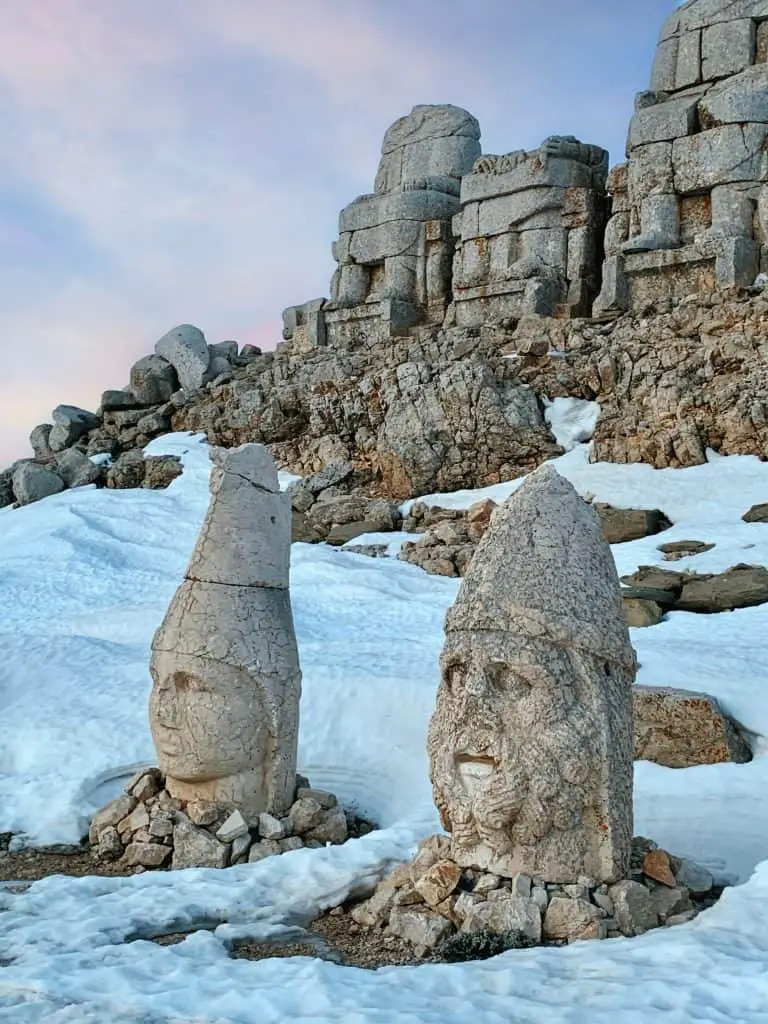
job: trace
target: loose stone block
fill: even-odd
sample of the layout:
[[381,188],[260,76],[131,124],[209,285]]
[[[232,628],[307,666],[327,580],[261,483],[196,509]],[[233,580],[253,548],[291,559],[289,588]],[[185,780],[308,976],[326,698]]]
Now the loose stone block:
[[684,99],[672,100],[639,110],[631,120],[629,141],[632,148],[656,142],[669,141],[688,135],[692,132],[696,123],[697,110],[695,99],[685,98]]
[[542,935],[542,920],[538,904],[532,899],[516,898],[510,894],[507,898],[478,904],[470,909],[461,927],[462,931],[471,933],[484,930],[500,933],[511,931],[520,931],[535,943],[540,943]]
[[434,797],[445,828],[451,833],[451,856],[459,865],[479,868],[512,878],[519,872],[556,882],[577,882],[583,875],[602,882],[623,878],[629,863],[632,817],[632,684],[636,664],[623,614],[616,568],[596,515],[550,465],[537,470],[495,513],[464,579],[454,607],[448,612],[436,711],[429,726],[428,748]]
[[548,905],[543,922],[543,934],[545,938],[567,940],[580,937],[591,923],[600,919],[603,915],[599,908],[584,900],[559,897],[554,897]]
[[172,869],[195,868],[222,868],[226,866],[229,858],[229,847],[219,841],[207,831],[194,825],[181,815],[174,826],[172,865]]

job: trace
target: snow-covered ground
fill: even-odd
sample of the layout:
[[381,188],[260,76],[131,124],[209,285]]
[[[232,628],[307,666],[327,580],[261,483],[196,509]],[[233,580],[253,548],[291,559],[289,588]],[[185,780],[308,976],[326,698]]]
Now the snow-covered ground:
[[[292,546],[292,597],[303,670],[300,768],[379,821],[382,830],[341,847],[295,853],[222,871],[157,872],[129,878],[45,879],[22,895],[0,890],[0,965],[0,1021],[66,1024],[325,1021],[362,1022],[615,1022],[768,1022],[768,667],[768,606],[713,617],[675,613],[655,628],[633,631],[644,683],[679,686],[711,693],[756,736],[757,758],[750,764],[713,766],[675,771],[642,762],[636,770],[636,832],[708,864],[724,880],[740,884],[692,924],[634,939],[516,952],[482,963],[363,972],[314,960],[231,961],[225,942],[238,935],[266,936],[290,919],[329,906],[409,854],[417,840],[437,827],[426,771],[425,734],[437,684],[443,618],[459,584],[392,559],[373,559],[321,546]],[[208,450],[199,438],[173,434],[148,449],[183,454],[185,473],[165,491],[71,490],[25,509],[0,512],[0,830],[23,832],[35,842],[75,841],[95,807],[109,799],[132,766],[153,760],[146,715],[150,639],[183,572],[207,504]],[[674,566],[718,571],[738,562],[768,563],[768,526],[740,521],[747,507],[768,499],[768,465],[751,458],[714,458],[704,467],[671,471],[589,464],[586,445],[577,445],[555,464],[582,491],[619,506],[661,507],[676,525],[662,538],[714,541],[715,549]],[[614,547],[620,573],[659,561],[658,536]],[[517,483],[430,499],[465,507],[487,494],[500,501]],[[158,947],[141,936],[219,923],[173,947]],[[562,417],[574,441],[581,431],[579,416]]]

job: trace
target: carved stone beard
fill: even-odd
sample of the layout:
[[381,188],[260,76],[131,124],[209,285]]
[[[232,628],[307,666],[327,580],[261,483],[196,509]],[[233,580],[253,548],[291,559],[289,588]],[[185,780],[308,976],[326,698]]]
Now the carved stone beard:
[[454,855],[460,864],[484,868],[506,876],[521,871],[558,881],[546,873],[549,845],[557,845],[558,858],[574,865],[572,881],[589,871],[589,845],[583,825],[600,816],[594,791],[600,788],[601,739],[595,714],[595,672],[605,670],[604,663],[586,653],[500,632],[456,632],[448,634],[441,661],[441,682],[428,741],[434,796],[445,828],[452,834]]

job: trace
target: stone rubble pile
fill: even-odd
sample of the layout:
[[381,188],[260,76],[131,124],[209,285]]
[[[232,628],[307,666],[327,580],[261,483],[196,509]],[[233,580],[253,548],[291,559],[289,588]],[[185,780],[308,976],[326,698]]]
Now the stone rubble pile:
[[120,390],[107,390],[102,395],[100,407],[95,413],[70,405],[60,405],[52,412],[52,422],[35,426],[29,438],[35,458],[19,460],[0,473],[0,507],[29,504],[66,489],[92,484],[114,488],[164,488],[182,472],[179,459],[169,456],[143,456],[142,449],[153,439],[170,431],[173,412],[211,383],[221,384],[230,379],[235,366],[244,366],[261,354],[259,349],[246,345],[240,353],[236,341],[208,345],[201,331],[191,325],[182,325],[167,333],[155,346],[155,354],[141,358],[130,370],[130,385]]
[[241,813],[230,804],[206,800],[186,801],[171,796],[165,787],[165,780],[158,768],[141,770],[126,786],[124,793],[100,810],[91,821],[89,836],[93,857],[102,861],[119,861],[124,868],[139,869],[210,867],[221,868],[240,863],[255,862],[267,857],[306,847],[311,849],[344,843],[351,835],[363,835],[371,827],[340,806],[332,793],[312,788],[305,777],[297,775],[293,802],[287,812],[279,818],[265,812],[260,815],[256,824],[249,827]]
[[507,935],[512,944],[516,934],[520,945],[559,945],[579,940],[633,937],[659,927],[669,927],[690,921],[720,895],[709,870],[688,859],[674,857],[646,838],[633,839],[628,877],[614,883],[601,883],[583,876],[575,884],[551,884],[520,872],[510,879],[474,868],[462,868],[452,859],[450,838],[437,834],[421,842],[414,860],[397,867],[366,900],[351,907],[350,919],[362,930],[398,936],[413,945],[416,956],[439,947],[458,934],[494,933]]

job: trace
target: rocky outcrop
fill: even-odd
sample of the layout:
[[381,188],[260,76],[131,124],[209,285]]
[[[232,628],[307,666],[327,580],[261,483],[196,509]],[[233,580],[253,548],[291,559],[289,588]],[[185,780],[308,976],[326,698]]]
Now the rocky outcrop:
[[708,614],[750,607],[768,603],[768,567],[739,564],[719,574],[700,574],[689,572],[677,572],[645,566],[630,576],[622,577],[622,582],[630,589],[625,592],[625,599],[636,597],[655,600],[663,609]]

